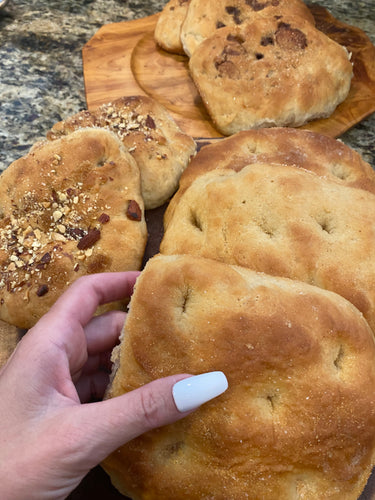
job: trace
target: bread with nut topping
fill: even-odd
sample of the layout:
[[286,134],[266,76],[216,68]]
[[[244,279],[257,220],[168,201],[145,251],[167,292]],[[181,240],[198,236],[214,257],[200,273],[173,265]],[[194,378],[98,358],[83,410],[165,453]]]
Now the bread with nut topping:
[[12,163],[0,176],[0,319],[21,328],[30,328],[45,313],[68,286],[80,276],[97,272],[137,270],[141,267],[147,236],[139,170],[135,161],[125,149],[116,135],[109,131],[101,129],[82,129],[54,141],[40,142],[25,156]]
[[306,20],[314,25],[315,21],[309,9],[302,0],[216,0],[191,0],[188,9],[187,13],[181,27],[181,33],[180,37],[185,53],[190,57],[201,43],[212,35],[219,29],[226,27],[232,27],[244,25],[253,22],[257,22],[261,17],[276,18],[287,15],[294,15]]
[[47,135],[48,140],[52,140],[84,127],[97,127],[107,129],[117,134],[123,144],[136,161],[140,170],[142,194],[146,209],[152,209],[162,205],[167,202],[177,189],[180,176],[194,154],[196,150],[196,145],[192,137],[182,132],[165,107],[152,98],[142,95],[123,97],[101,106],[91,111],[84,110],[54,125]]
[[276,19],[263,17],[254,22],[238,26],[222,28],[199,45],[192,55],[189,62],[190,73],[215,127],[224,135],[231,135],[239,131],[255,128],[278,126],[298,127],[316,119],[329,117],[341,102],[345,100],[349,93],[353,71],[350,55],[344,47],[338,44],[316,28],[309,22],[296,16],[280,16]]

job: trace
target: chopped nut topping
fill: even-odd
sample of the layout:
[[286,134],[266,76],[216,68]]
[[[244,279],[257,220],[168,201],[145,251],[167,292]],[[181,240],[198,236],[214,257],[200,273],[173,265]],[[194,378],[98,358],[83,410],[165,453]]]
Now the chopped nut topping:
[[130,220],[139,221],[141,220],[142,216],[142,212],[140,207],[136,201],[132,199],[129,203],[126,215]]
[[48,286],[44,284],[42,285],[40,285],[36,292],[37,296],[41,297],[45,295],[49,290]]
[[[121,105],[117,107],[110,103],[102,105],[99,109],[97,113],[93,113],[85,117],[91,124],[95,125],[95,124],[108,129],[116,133],[121,140],[132,134],[143,134],[147,141],[155,139],[156,141],[156,136],[154,137],[150,136],[150,131],[156,131],[157,127],[153,118],[150,114],[144,115],[138,113],[136,108],[132,105],[137,103],[133,100],[128,102],[123,101]],[[129,149],[129,152],[134,152],[136,149],[136,144]]]
[[90,229],[86,235],[78,242],[77,247],[80,250],[85,250],[91,247],[100,239],[101,233],[99,229],[93,228],[95,229]]
[[150,128],[151,129],[156,129],[156,125],[154,119],[149,115],[147,115],[145,122],[146,127]]
[[99,216],[98,221],[99,223],[104,224],[108,223],[110,219],[110,216],[108,214],[104,213],[103,213]]
[[9,292],[14,293],[20,291],[25,295],[25,291],[34,286],[40,296],[48,291],[40,284],[42,279],[47,284],[51,279],[51,275],[44,277],[44,273],[54,260],[67,256],[65,244],[71,241],[78,242],[79,247],[75,251],[72,257],[72,267],[76,272],[79,268],[77,261],[83,260],[92,254],[92,247],[100,237],[100,229],[89,229],[91,223],[96,221],[100,224],[106,224],[110,219],[109,215],[103,211],[108,208],[104,203],[98,201],[98,194],[89,196],[82,191],[83,186],[82,182],[77,182],[70,187],[59,190],[53,189],[40,200],[40,194],[35,191],[25,193],[20,208],[15,204],[12,212],[0,220],[0,250],[7,256],[2,262],[0,270],[0,289],[4,288]]
[[48,264],[51,260],[51,254],[48,252],[44,254],[41,259],[40,262],[44,264]]
[[52,215],[55,222],[56,222],[62,218],[63,214],[60,210],[55,210]]

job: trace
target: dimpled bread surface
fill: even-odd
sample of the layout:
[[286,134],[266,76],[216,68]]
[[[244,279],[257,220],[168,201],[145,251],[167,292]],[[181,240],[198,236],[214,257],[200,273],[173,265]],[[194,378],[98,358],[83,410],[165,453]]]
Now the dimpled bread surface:
[[228,168],[238,171],[247,165],[255,163],[266,163],[287,165],[311,171],[322,177],[330,178],[345,185],[364,189],[375,194],[375,173],[371,166],[354,150],[339,140],[317,133],[300,129],[276,127],[243,131],[226,138],[218,140],[201,148],[182,175],[180,179],[179,189],[169,204],[165,216],[165,221],[167,224],[180,198],[196,177],[211,170],[223,168]]
[[248,129],[275,126],[287,126],[298,127],[312,120],[330,116],[339,104],[344,101],[349,93],[353,71],[350,55],[345,48],[335,42],[304,19],[291,16],[284,16],[280,19],[262,17],[255,22],[239,26],[221,28],[199,45],[189,60],[190,73],[215,127],[224,135],[231,135],[239,131]]
[[151,431],[129,442],[107,458],[103,464],[117,489],[135,500],[168,498],[190,500],[208,498],[231,500],[246,498],[267,500],[318,499],[356,500],[363,489],[374,463],[375,427],[375,398],[373,389],[375,380],[375,351],[373,333],[359,311],[340,296],[313,286],[193,256],[157,256],[149,261],[137,282],[123,334],[123,340],[117,351],[117,369],[108,396],[114,397],[141,386],[154,379],[178,373],[196,374],[221,369],[228,378],[229,390],[178,422]]
[[183,194],[175,206],[171,218],[166,220],[164,236],[160,246],[161,254],[188,254],[197,255],[239,265],[270,274],[307,282],[338,293],[350,301],[364,314],[372,328],[375,328],[375,302],[374,231],[375,195],[365,190],[347,186],[331,178],[319,176],[313,172],[287,165],[254,163],[236,171],[229,169],[216,169],[198,177]]
[[152,209],[162,205],[170,198],[177,189],[180,176],[194,154],[196,150],[196,145],[192,137],[182,132],[164,106],[148,96],[131,96],[120,98],[90,111],[84,110],[54,125],[47,135],[48,140],[53,140],[83,127],[96,127],[108,129],[117,134],[123,144],[136,161],[140,170],[142,194],[146,209]]
[[189,6],[187,13],[181,28],[181,38],[182,44],[187,55],[191,56],[199,45],[201,43],[215,33],[217,29],[242,25],[253,21],[257,21],[262,17],[279,17],[285,15],[295,15],[310,22],[311,24],[315,24],[314,18],[307,6],[300,0],[275,0],[267,1],[247,0],[191,0]]
[[135,161],[125,149],[115,134],[107,130],[83,129],[51,142],[47,141],[36,144],[27,155],[13,162],[0,176],[0,230],[1,236],[0,259],[0,319],[22,328],[31,328],[73,281],[82,275],[107,271],[139,270],[141,266],[147,237],[139,170]]

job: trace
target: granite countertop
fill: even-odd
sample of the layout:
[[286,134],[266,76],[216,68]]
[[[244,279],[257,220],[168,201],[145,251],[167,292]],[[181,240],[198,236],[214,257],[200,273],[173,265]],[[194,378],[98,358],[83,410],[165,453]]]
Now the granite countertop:
[[[116,0],[11,0],[0,12],[0,170],[4,169],[13,161],[27,152],[34,142],[42,138],[54,123],[86,107],[83,78],[81,50],[102,25],[145,17],[161,10],[165,0],[132,1]],[[371,0],[356,1],[340,0],[325,0],[319,3],[327,8],[339,20],[358,27],[364,31],[375,45],[375,3]],[[375,113],[340,137],[344,142],[358,151],[375,169]]]

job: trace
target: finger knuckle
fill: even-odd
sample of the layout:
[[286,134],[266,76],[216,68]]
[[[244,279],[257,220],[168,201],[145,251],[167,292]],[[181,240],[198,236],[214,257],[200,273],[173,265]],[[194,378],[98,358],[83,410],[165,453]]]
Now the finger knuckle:
[[142,416],[144,420],[146,427],[151,429],[157,426],[159,422],[160,408],[160,401],[151,390],[148,389],[141,392],[141,396],[140,401]]

